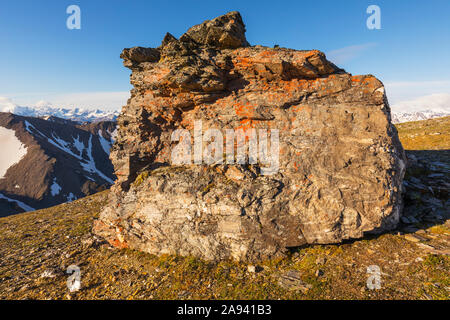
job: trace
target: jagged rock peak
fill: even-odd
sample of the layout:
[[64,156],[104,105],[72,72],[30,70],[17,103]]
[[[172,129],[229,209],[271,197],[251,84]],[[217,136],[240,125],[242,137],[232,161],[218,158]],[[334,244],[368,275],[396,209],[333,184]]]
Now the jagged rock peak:
[[245,25],[239,12],[233,11],[214,19],[205,21],[201,24],[192,27],[182,36],[188,36],[196,42],[202,45],[216,47],[220,49],[231,49],[249,46],[245,36],[246,28],[245,30]]
[[[246,29],[241,16],[239,12],[233,11],[214,19],[205,21],[192,27],[177,40],[172,34],[168,33],[165,36],[159,48],[147,48],[141,47],[125,48],[119,57],[125,60],[125,66],[130,67],[134,65],[133,62],[138,64],[144,62],[156,62],[160,59],[161,51],[171,51],[170,48],[172,46],[179,49],[180,45],[186,47],[191,50],[198,47],[210,47],[218,49],[232,49],[250,46],[245,36]],[[181,50],[174,50],[177,52],[183,51]]]

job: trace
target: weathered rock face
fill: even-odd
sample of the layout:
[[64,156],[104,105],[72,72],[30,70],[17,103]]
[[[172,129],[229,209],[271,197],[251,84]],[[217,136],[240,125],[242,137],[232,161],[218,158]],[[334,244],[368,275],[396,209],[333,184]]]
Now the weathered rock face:
[[[94,231],[118,247],[129,247],[156,254],[167,253],[198,256],[208,259],[260,260],[283,254],[288,248],[310,243],[338,243],[345,239],[358,238],[369,232],[380,232],[394,228],[398,223],[402,209],[401,188],[405,165],[405,156],[395,128],[391,123],[390,110],[382,83],[371,75],[353,76],[329,62],[322,52],[250,46],[245,38],[245,28],[239,13],[233,12],[193,27],[177,40],[168,33],[159,48],[133,48],[123,50],[124,65],[131,69],[132,94],[119,119],[120,128],[111,156],[118,179],[112,189],[109,203],[95,223]],[[222,130],[239,128],[249,132],[253,129],[279,130],[279,170],[271,175],[262,175],[263,163],[243,164],[213,164],[172,165],[171,156],[175,143],[170,141],[173,130],[183,128],[192,132],[196,120],[202,120],[202,132],[212,128]]]

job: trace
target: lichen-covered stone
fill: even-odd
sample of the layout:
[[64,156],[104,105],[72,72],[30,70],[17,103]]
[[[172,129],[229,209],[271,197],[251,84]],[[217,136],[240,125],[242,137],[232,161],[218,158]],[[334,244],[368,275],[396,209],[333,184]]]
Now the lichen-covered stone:
[[[390,110],[382,83],[371,75],[353,76],[326,60],[325,55],[318,50],[304,51],[248,45],[245,39],[245,28],[239,13],[233,12],[192,28],[178,40],[168,33],[158,49],[125,49],[122,55],[124,65],[132,69],[131,82],[134,87],[129,100],[118,120],[120,127],[111,155],[118,179],[113,187],[109,202],[95,223],[94,231],[118,247],[129,247],[156,254],[167,253],[197,256],[213,260],[231,258],[250,261],[274,257],[285,253],[288,248],[310,243],[337,243],[347,239],[359,238],[370,232],[382,232],[396,227],[402,210],[401,187],[406,159],[395,128],[391,123]],[[280,142],[279,171],[273,175],[261,175],[260,165],[189,165],[176,167],[171,165],[171,133],[178,128],[193,130],[195,120],[202,120],[203,129],[278,129]]]

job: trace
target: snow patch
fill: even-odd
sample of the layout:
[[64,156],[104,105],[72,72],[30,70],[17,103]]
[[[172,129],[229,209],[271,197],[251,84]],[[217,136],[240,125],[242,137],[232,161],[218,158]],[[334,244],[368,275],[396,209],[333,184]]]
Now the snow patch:
[[50,188],[51,192],[51,194],[53,197],[59,194],[62,189],[60,185],[56,182],[56,177],[55,179],[54,177],[53,182]]
[[18,205],[24,210],[27,212],[31,211],[35,211],[35,209],[31,207],[20,201],[7,197],[0,193],[0,199],[4,199],[10,202],[14,202]]
[[99,130],[98,133],[100,143],[103,149],[108,156],[110,154],[110,150],[112,146],[112,142],[104,138],[102,134],[102,130]]
[[52,138],[54,139],[47,138],[48,142],[50,143],[61,150],[67,153],[80,160],[82,159],[82,157],[72,152],[69,148],[70,143],[67,142],[61,139],[53,132],[52,133]]
[[77,136],[77,139],[73,138],[73,145],[78,151],[80,155],[81,157],[82,155],[83,151],[85,147],[84,143],[81,141],[79,136]]
[[0,179],[3,179],[8,169],[12,166],[20,161],[27,153],[27,149],[16,136],[14,130],[0,127],[0,145],[2,150],[0,158]]
[[95,173],[111,184],[115,183],[114,182],[113,180],[108,177],[99,170],[96,168],[94,159],[92,153],[92,136],[91,134],[89,140],[88,144],[87,153],[89,160],[82,160],[86,162],[87,163],[81,162],[80,163],[84,170],[90,173]]
[[69,194],[66,199],[67,199],[67,202],[73,202],[71,201],[77,200],[77,198],[73,193],[69,193]]
[[32,129],[36,132],[41,136],[45,138],[47,137],[41,132],[37,129],[30,123],[26,120],[24,121],[26,128],[26,130],[30,133],[34,135],[33,131],[30,129]]

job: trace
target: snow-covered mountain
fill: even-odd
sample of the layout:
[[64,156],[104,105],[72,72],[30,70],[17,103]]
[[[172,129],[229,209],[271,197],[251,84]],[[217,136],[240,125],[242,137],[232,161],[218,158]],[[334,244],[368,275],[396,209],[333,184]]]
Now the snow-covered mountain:
[[392,105],[391,108],[392,119],[393,123],[400,123],[404,122],[424,120],[441,117],[448,116],[450,115],[450,94],[444,93],[434,94],[420,97],[410,100],[398,102]]
[[80,108],[72,108],[55,107],[50,103],[43,101],[38,102],[35,106],[19,106],[12,102],[8,99],[0,97],[0,112],[11,113],[22,116],[31,117],[36,117],[46,119],[50,117],[54,117],[80,122],[115,121],[120,112],[118,111],[113,111],[94,109],[96,110]]
[[446,112],[444,111],[438,112],[430,110],[425,110],[427,111],[411,112],[392,112],[392,122],[396,124],[396,123],[400,123],[414,121],[425,120],[429,119],[442,117],[449,116],[450,112]]
[[7,112],[12,113],[18,115],[30,117],[37,117],[46,119],[51,116],[74,121],[81,122],[115,121],[120,112],[116,111],[105,111],[97,109],[98,110],[89,110],[81,108],[70,109],[66,108],[50,107],[34,107],[12,106],[14,107],[0,109],[0,112]]

